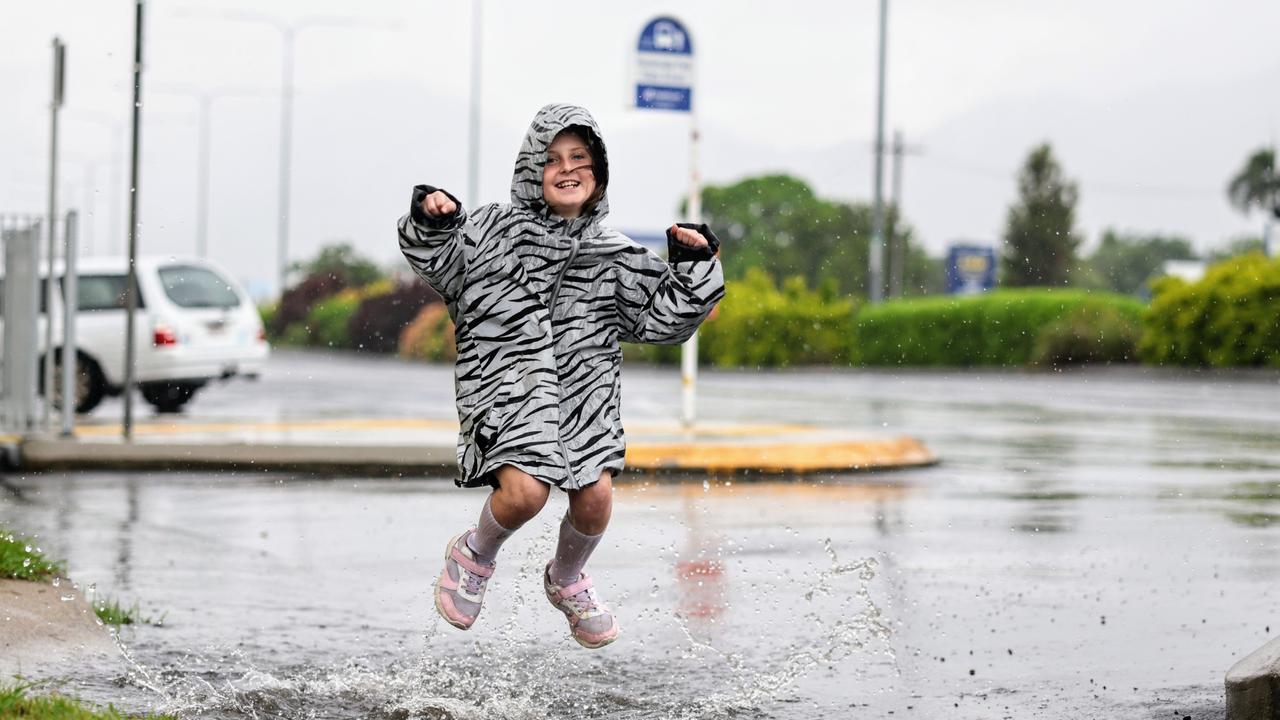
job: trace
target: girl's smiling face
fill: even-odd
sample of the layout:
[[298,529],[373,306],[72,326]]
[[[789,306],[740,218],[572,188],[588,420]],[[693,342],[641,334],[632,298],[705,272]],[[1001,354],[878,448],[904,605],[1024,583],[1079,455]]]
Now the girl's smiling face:
[[585,141],[574,132],[562,130],[548,148],[542,183],[543,197],[553,212],[563,218],[572,219],[581,215],[584,207],[593,198],[597,185],[593,168],[593,159]]

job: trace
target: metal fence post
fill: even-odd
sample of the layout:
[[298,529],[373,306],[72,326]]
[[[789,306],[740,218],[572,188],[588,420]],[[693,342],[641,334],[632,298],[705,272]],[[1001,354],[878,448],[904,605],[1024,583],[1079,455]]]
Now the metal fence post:
[[3,290],[3,367],[0,373],[0,394],[3,398],[5,430],[24,433],[33,429],[36,419],[36,390],[38,382],[38,368],[39,248],[42,228],[40,220],[33,220],[20,227],[9,228],[4,233],[5,280]]
[[62,291],[64,316],[63,327],[63,339],[61,355],[62,393],[61,404],[62,425],[61,436],[68,437],[74,436],[74,416],[76,404],[77,366],[76,320],[78,309],[77,245],[77,212],[71,211],[66,214],[64,236],[65,241]]

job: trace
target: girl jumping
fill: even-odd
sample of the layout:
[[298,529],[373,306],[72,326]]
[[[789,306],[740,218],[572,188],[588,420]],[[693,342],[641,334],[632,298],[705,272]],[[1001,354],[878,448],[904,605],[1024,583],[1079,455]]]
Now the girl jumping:
[[545,596],[567,617],[573,638],[587,648],[600,648],[618,637],[618,624],[582,569],[610,523],[613,479],[624,467],[625,441],[619,415],[621,342],[676,344],[689,338],[725,293],[716,238],[705,225],[674,224],[668,231],[668,261],[602,224],[607,212],[608,159],[598,126],[585,108],[549,104],[536,113],[516,159],[510,204],[487,204],[468,213],[451,193],[425,184],[415,187],[409,212],[399,223],[399,246],[413,269],[443,296],[455,327],[457,351],[455,386],[460,429],[458,444],[459,486],[492,486],[476,525],[453,537],[445,548],[444,567],[435,589],[435,606],[448,623],[465,631],[476,621],[501,544],[545,506],[552,486],[568,492],[569,507],[560,524],[558,547],[543,573]]

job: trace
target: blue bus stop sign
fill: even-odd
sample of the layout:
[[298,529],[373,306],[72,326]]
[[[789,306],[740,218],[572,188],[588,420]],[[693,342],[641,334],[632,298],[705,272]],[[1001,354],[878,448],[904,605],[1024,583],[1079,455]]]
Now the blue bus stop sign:
[[948,294],[977,294],[993,289],[996,283],[996,256],[993,248],[989,246],[966,244],[955,244],[948,249],[946,264],[946,290]]
[[692,108],[693,73],[693,49],[691,36],[679,21],[671,17],[663,16],[651,20],[641,32],[637,46],[635,68],[635,102],[637,108],[689,112]]

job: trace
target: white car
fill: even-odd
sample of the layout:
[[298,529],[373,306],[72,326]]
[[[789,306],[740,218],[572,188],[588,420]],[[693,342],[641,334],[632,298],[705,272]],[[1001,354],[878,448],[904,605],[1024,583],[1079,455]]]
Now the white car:
[[[138,309],[135,319],[135,381],[144,398],[160,412],[176,412],[211,380],[244,376],[256,379],[267,359],[269,348],[258,312],[245,291],[218,266],[204,259],[167,257],[141,257],[137,259]],[[106,397],[119,395],[123,389],[126,319],[124,290],[127,280],[127,258],[90,257],[79,261],[77,276],[78,313],[76,319],[77,376],[75,406],[77,412],[88,413]],[[54,344],[59,348],[62,341],[63,296],[60,279],[54,297]],[[44,320],[41,315],[38,331],[41,353],[44,345]]]

